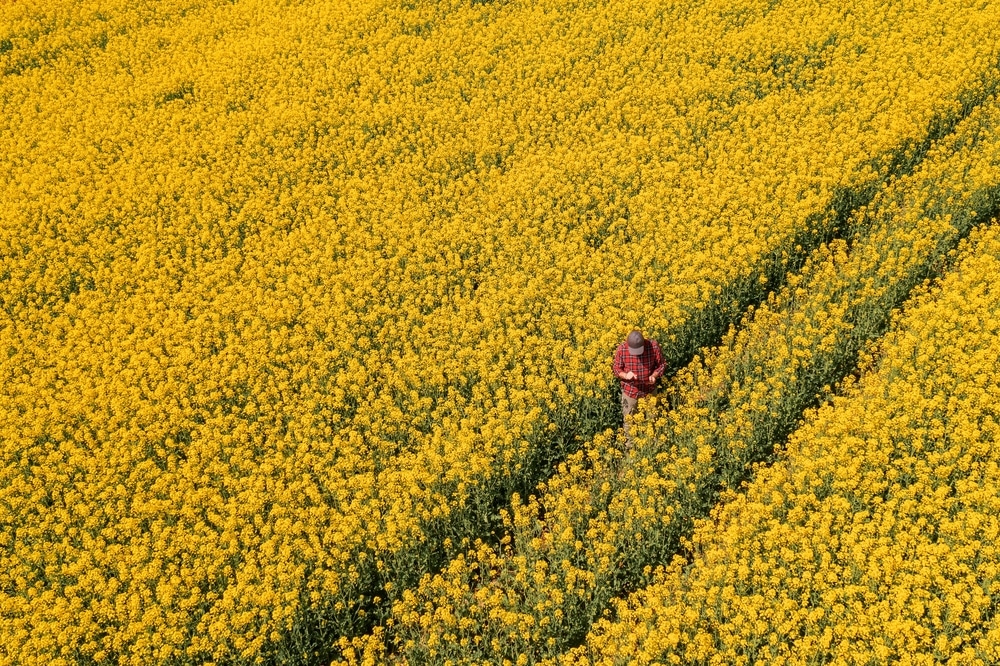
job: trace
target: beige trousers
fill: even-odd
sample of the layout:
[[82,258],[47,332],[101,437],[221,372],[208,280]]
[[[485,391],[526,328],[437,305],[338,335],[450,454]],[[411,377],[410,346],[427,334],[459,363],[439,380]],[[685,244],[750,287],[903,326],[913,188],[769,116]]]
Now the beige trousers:
[[633,412],[636,406],[638,399],[629,396],[623,391],[621,395],[621,400],[623,419],[623,427],[626,439],[626,444],[630,449],[632,445],[632,439],[629,430],[628,416]]

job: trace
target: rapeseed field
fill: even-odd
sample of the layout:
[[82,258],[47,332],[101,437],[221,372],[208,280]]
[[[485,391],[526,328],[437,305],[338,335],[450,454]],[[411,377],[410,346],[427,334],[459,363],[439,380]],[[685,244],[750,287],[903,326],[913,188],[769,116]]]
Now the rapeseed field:
[[[1000,4],[988,1],[764,1],[276,0],[12,0],[0,9],[0,664],[716,663],[920,660],[989,663],[997,656],[990,497],[996,390],[995,218],[1000,212]],[[610,355],[633,326],[660,342],[669,371],[658,394],[642,402],[625,442]]]
[[814,663],[823,660],[845,663],[994,663],[1000,656],[1000,627],[993,611],[1000,588],[995,542],[998,497],[996,452],[998,387],[995,376],[1000,341],[995,277],[1000,266],[1000,236],[993,226],[977,230],[958,250],[953,269],[939,282],[919,288],[889,334],[868,352],[863,375],[830,404],[809,413],[776,463],[760,471],[744,493],[735,494],[708,519],[698,523],[690,542],[691,562],[672,561],[649,587],[619,605],[617,620],[599,622],[582,647],[559,663]]

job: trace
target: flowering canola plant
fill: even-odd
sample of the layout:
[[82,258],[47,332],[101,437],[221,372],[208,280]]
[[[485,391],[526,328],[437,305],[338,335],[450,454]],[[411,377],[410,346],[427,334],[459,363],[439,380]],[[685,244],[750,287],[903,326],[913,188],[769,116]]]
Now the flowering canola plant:
[[0,414],[0,660],[26,664],[316,662],[390,613],[388,604],[496,524],[495,506],[549,473],[551,463],[615,420],[606,357],[632,323],[659,337],[674,366],[719,333],[839,227],[845,214],[919,159],[924,147],[987,98],[997,81],[997,7],[982,2],[850,3],[497,2],[216,0],[143,3],[37,0],[0,6]]

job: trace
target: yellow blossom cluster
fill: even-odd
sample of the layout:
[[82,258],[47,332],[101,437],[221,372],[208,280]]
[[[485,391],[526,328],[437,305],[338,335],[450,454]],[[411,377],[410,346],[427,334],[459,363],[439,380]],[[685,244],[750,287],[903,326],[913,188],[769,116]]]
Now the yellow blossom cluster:
[[962,247],[955,266],[938,284],[922,288],[870,355],[868,371],[839,398],[809,415],[775,465],[761,470],[744,494],[734,495],[697,528],[690,544],[691,562],[674,562],[655,584],[619,605],[617,622],[599,622],[583,647],[563,661],[581,663],[795,664],[836,663],[990,664],[1000,658],[1000,628],[994,612],[1000,592],[1000,553],[996,547],[1000,501],[997,488],[1000,391],[996,381],[1000,351],[1000,298],[995,279],[1000,267],[1000,229],[992,226],[977,229]]
[[598,437],[573,456],[524,503],[516,500],[505,522],[506,535],[497,549],[481,544],[405,595],[394,609],[394,629],[378,637],[395,643],[412,664],[447,657],[462,662],[536,661],[559,652],[578,638],[606,611],[613,596],[650,580],[653,567],[673,556],[692,520],[706,514],[722,488],[738,488],[756,462],[766,458],[794,427],[803,410],[822,396],[856,364],[860,349],[885,331],[891,312],[923,278],[940,270],[961,237],[1000,207],[1000,108],[993,97],[930,148],[916,171],[893,182],[847,220],[844,237],[818,248],[782,288],[754,310],[715,347],[680,371],[657,400],[647,402],[635,429],[633,452],[622,460],[608,437]]
[[21,664],[254,662],[315,663],[389,615],[390,603],[497,525],[496,507],[550,473],[552,464],[616,420],[607,358],[633,324],[660,339],[673,366],[725,330],[891,179],[914,168],[931,140],[948,131],[996,89],[1000,11],[982,0],[895,2],[736,2],[380,0],[215,0],[150,2],[33,0],[0,5],[0,424],[0,660]]

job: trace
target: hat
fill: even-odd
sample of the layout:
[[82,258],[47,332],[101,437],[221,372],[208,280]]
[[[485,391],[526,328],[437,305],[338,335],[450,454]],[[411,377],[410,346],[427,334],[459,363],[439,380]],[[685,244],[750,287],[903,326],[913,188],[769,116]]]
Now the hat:
[[636,356],[641,355],[644,351],[644,345],[645,341],[643,335],[637,330],[633,330],[629,335],[627,339],[627,344],[631,355]]

